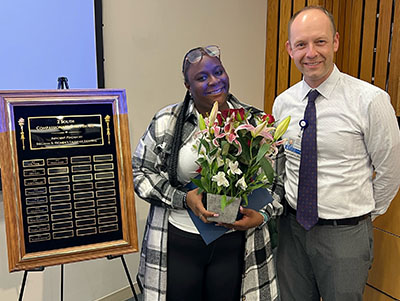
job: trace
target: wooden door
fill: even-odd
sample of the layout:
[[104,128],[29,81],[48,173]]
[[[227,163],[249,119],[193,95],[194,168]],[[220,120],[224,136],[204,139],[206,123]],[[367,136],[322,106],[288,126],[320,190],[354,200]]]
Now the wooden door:
[[[391,97],[392,104],[396,111],[397,116],[400,116],[400,1],[396,0],[276,0],[268,1],[267,14],[266,74],[264,108],[265,112],[271,112],[275,97],[292,85],[301,80],[301,75],[287,53],[285,47],[288,32],[287,25],[290,18],[295,12],[308,5],[320,5],[325,7],[333,14],[340,37],[340,46],[335,58],[335,63],[341,71],[369,82],[387,91]],[[386,214],[377,218],[374,222],[374,261],[369,277],[363,300],[379,301],[400,299],[400,225],[400,193],[393,201]]]

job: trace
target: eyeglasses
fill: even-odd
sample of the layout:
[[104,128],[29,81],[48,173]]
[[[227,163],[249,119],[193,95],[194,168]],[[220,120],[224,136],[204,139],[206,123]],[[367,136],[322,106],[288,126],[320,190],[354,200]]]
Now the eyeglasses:
[[214,45],[210,45],[210,46],[196,48],[190,51],[186,54],[185,61],[187,61],[192,64],[198,62],[202,59],[204,54],[206,54],[211,57],[216,57],[220,58],[220,50],[218,46]]

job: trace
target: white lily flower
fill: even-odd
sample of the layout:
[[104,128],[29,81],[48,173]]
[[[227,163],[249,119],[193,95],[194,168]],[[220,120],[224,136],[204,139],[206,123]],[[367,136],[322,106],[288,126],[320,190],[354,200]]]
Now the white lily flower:
[[245,181],[244,177],[243,177],[239,179],[235,185],[237,188],[238,186],[243,190],[245,190],[247,187],[247,185]]
[[216,174],[218,175],[214,175],[212,178],[212,181],[217,182],[217,185],[220,186],[228,187],[229,185],[229,183],[225,176],[225,173],[221,171]]
[[234,162],[230,161],[228,167],[229,165],[229,168],[228,173],[231,174],[235,174],[239,175],[243,173],[242,172],[238,166],[239,164],[239,162],[237,161]]

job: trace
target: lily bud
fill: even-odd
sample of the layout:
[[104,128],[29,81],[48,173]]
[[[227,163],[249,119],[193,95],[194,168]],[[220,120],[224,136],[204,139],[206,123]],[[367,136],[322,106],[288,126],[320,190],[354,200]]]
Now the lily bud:
[[274,140],[277,141],[286,131],[289,125],[291,118],[292,117],[288,116],[281,122],[280,123],[276,129],[274,135]]
[[199,129],[202,131],[206,129],[206,126],[205,121],[202,115],[200,113],[199,115],[199,119],[198,117],[199,125]]
[[209,116],[209,125],[210,127],[214,125],[215,120],[217,116],[218,110],[218,103],[219,102],[215,101]]

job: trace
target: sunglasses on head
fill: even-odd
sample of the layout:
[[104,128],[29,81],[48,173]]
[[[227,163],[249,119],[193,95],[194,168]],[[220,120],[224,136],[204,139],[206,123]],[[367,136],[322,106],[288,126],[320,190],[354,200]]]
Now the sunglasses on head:
[[220,50],[218,46],[214,45],[210,45],[210,46],[196,48],[190,51],[186,54],[185,61],[187,61],[192,64],[198,62],[202,59],[204,54],[206,54],[211,57],[216,57],[220,58]]

